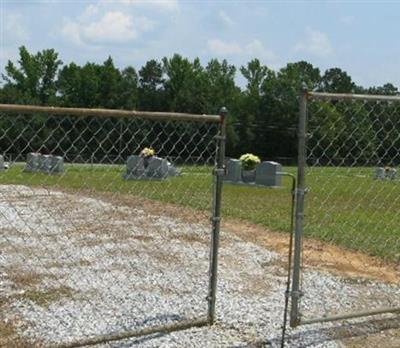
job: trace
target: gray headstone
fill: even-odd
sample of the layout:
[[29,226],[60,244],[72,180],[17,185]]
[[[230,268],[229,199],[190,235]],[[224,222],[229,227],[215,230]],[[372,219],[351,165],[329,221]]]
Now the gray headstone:
[[376,179],[385,180],[385,169],[382,167],[377,167],[376,169],[375,167],[375,171],[374,178]]
[[173,165],[174,164],[168,163],[168,176],[176,176],[180,175],[180,171]]
[[144,162],[142,157],[135,155],[133,155],[128,157],[127,164],[127,175],[136,176],[138,177],[143,175],[144,173]]
[[226,174],[224,179],[227,181],[236,182],[240,182],[241,180],[241,170],[242,172],[240,161],[237,159],[229,159],[226,166]]
[[168,164],[167,160],[162,158],[157,157],[153,157],[148,159],[148,164],[146,169],[145,167],[145,177],[157,179],[163,179],[167,178],[169,170],[168,168]]
[[33,172],[38,171],[39,167],[39,159],[40,155],[37,153],[28,153],[27,156],[26,165],[24,170],[28,172]]
[[63,173],[64,171],[64,162],[63,157],[59,156],[51,156],[51,165],[50,169],[51,173],[56,173],[54,174]]
[[37,171],[44,171],[45,166],[44,165],[44,159],[43,155],[39,153],[38,156],[38,166],[36,170]]
[[388,179],[393,180],[395,180],[397,175],[397,170],[395,168],[391,168],[391,170],[390,168],[387,174]]
[[5,169],[4,162],[4,158],[1,154],[0,157],[0,170],[4,170]]
[[282,171],[282,167],[279,163],[271,161],[265,161],[261,163],[256,167],[256,177],[255,182],[257,185],[261,185],[271,187],[280,187],[282,182],[281,175],[277,173]]
[[41,156],[40,157],[40,170],[45,173],[50,173],[51,171],[52,160],[52,156],[50,155],[43,155]]

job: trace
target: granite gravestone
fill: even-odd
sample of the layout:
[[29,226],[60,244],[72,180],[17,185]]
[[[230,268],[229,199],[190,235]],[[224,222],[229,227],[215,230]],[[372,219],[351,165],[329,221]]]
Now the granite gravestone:
[[51,164],[52,160],[51,155],[40,155],[39,158],[39,170],[42,172],[46,173],[50,173],[51,171]]
[[64,161],[63,157],[59,156],[52,156],[51,159],[51,165],[50,169],[51,173],[57,174],[65,172],[64,171]]
[[149,178],[156,179],[164,179],[168,177],[168,164],[167,160],[162,158],[156,157],[152,157],[148,159],[148,163],[146,168],[145,169],[145,176]]
[[28,153],[27,156],[26,165],[24,171],[29,172],[35,172],[39,170],[39,154],[37,153]]
[[241,174],[242,170],[240,162],[238,159],[229,159],[226,165],[226,176],[225,174],[224,180],[231,182],[240,182],[241,180]]
[[149,158],[145,158],[137,155],[133,155],[128,157],[127,164],[127,172],[122,176],[126,179],[147,179],[162,180],[167,178],[171,176],[176,176],[181,173],[171,164],[165,159],[158,157],[154,156]]
[[133,155],[128,157],[127,162],[127,171],[125,175],[124,176],[125,179],[134,179],[141,178],[144,174],[145,167],[144,166],[144,160],[141,156]]
[[259,185],[271,187],[280,187],[282,182],[281,175],[279,174],[282,170],[281,164],[271,161],[265,161],[261,163],[256,167],[256,177],[255,181],[256,185]]
[[64,162],[63,157],[59,156],[48,155],[44,155],[37,153],[28,153],[25,167],[23,171],[30,172],[40,172],[50,174],[59,174],[64,172]]
[[397,175],[397,170],[394,168],[390,168],[386,173],[386,177],[390,180],[395,180]]
[[375,167],[374,179],[386,180],[385,179],[385,169],[382,167],[377,167],[376,169]]

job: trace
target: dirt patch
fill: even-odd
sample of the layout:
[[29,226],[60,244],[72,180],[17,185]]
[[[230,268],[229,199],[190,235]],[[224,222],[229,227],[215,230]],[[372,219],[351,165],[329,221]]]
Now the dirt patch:
[[32,301],[41,306],[49,306],[53,302],[58,301],[66,297],[72,297],[73,291],[70,287],[62,286],[60,287],[47,290],[27,290],[22,294],[18,295],[19,298]]
[[[352,337],[342,340],[347,348],[362,348],[371,347],[394,348],[399,348],[400,340],[400,329],[394,329],[390,330],[381,331],[380,333],[368,334],[368,336],[360,337]],[[384,338],[381,336],[384,335]]]
[[39,284],[45,276],[46,275],[36,273],[31,271],[26,271],[18,270],[14,269],[14,270],[8,272],[8,279],[13,283],[16,288],[22,289],[35,286]]
[[[377,257],[373,257],[362,253],[344,249],[344,248],[322,242],[317,240],[305,239],[303,243],[304,247],[303,257],[307,262],[307,266],[311,266],[317,269],[326,270],[339,275],[354,278],[354,277],[381,280],[391,283],[398,283],[400,280],[400,265],[385,263]],[[258,245],[264,246],[285,255],[288,251],[289,241],[289,237],[287,233],[273,232],[257,225],[238,221],[224,221],[222,227],[223,229],[231,232],[246,240],[250,241]]]
[[[5,347],[24,348],[33,347],[33,346],[32,342],[27,342],[29,341],[25,340],[18,336],[16,329],[13,323],[7,322],[9,323],[2,322],[0,319],[0,347]],[[37,345],[33,345],[37,347],[39,346]]]
[[[142,210],[151,215],[163,215],[173,217],[183,222],[194,223],[210,222],[211,212],[207,211],[201,211],[191,208],[179,206],[164,202],[146,199],[141,197],[124,194],[116,194],[109,192],[102,192],[87,190],[82,190],[78,192],[70,189],[60,189],[61,192],[77,195],[76,194],[96,199],[100,199],[115,206],[123,206],[137,210]],[[112,210],[106,214],[111,218],[115,214],[120,217],[128,216],[130,214],[134,214],[134,212],[130,213],[128,211]],[[142,222],[146,225],[146,220]]]
[[[74,292],[71,288],[64,286],[56,287],[44,290],[40,288],[40,285],[44,279],[56,279],[52,274],[40,274],[35,272],[18,269],[7,270],[7,279],[12,283],[12,287],[19,292],[8,297],[0,298],[0,304],[4,305],[16,299],[29,300],[41,306],[47,306],[54,302],[66,297],[71,297]],[[3,327],[5,324],[3,321]]]
[[399,348],[400,344],[400,317],[389,317],[381,319],[369,319],[353,324],[342,324],[334,328],[328,335],[333,339],[340,339],[346,348],[359,348],[372,347],[395,348]]

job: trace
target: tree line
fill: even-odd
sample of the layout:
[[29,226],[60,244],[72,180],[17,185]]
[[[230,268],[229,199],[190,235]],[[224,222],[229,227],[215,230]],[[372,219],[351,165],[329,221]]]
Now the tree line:
[[[151,59],[138,69],[132,66],[120,69],[115,66],[111,56],[102,64],[88,62],[82,66],[75,63],[64,64],[55,49],[47,49],[31,54],[23,45],[19,50],[19,62],[8,61],[5,67],[0,88],[0,103],[45,105],[71,107],[104,108],[151,111],[169,111],[205,114],[217,114],[222,105],[229,109],[227,155],[236,157],[247,152],[255,153],[264,159],[296,158],[296,131],[298,115],[298,94],[304,82],[309,90],[342,93],[361,93],[395,95],[399,92],[397,87],[390,83],[377,87],[366,88],[355,84],[350,76],[340,68],[332,68],[322,72],[316,67],[305,61],[290,63],[276,72],[264,65],[256,58],[238,68],[224,60],[212,59],[204,66],[197,57],[192,61],[178,54],[158,60]],[[358,127],[363,139],[367,130],[372,138],[365,139],[366,155],[374,151],[380,142],[371,131],[374,120],[368,120],[369,112],[364,109],[364,117],[360,117],[358,126],[346,120],[338,107],[324,105],[324,115],[330,115],[329,120],[325,117],[313,122],[327,122],[327,128],[319,127],[324,134],[316,135],[315,143],[322,146],[321,155],[329,155],[327,148],[335,141],[342,154],[331,150],[331,156],[344,156],[352,145],[343,146],[343,139],[335,137],[335,128],[347,128],[348,135]],[[242,89],[235,82],[239,73],[246,80],[246,86]],[[387,111],[387,118],[394,122],[392,112]],[[15,126],[23,128],[23,123]]]

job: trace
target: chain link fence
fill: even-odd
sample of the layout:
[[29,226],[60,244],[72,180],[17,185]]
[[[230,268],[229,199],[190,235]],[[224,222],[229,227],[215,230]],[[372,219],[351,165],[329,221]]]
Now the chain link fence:
[[[291,325],[338,320],[400,311],[400,294],[398,265],[400,261],[400,179],[398,169],[400,162],[400,96],[339,95],[309,92],[305,91],[301,96],[300,105],[298,179],[294,262],[292,292]],[[318,278],[320,269],[327,273],[322,285]],[[319,296],[309,295],[311,288],[319,288]]]
[[[0,243],[0,346],[54,346],[71,347],[210,324],[214,319],[220,208],[225,139],[224,111],[219,115],[199,115],[111,110],[99,110],[0,105],[0,147],[3,157],[0,161],[0,221],[2,228]],[[155,156],[145,156],[143,148],[154,148]]]

